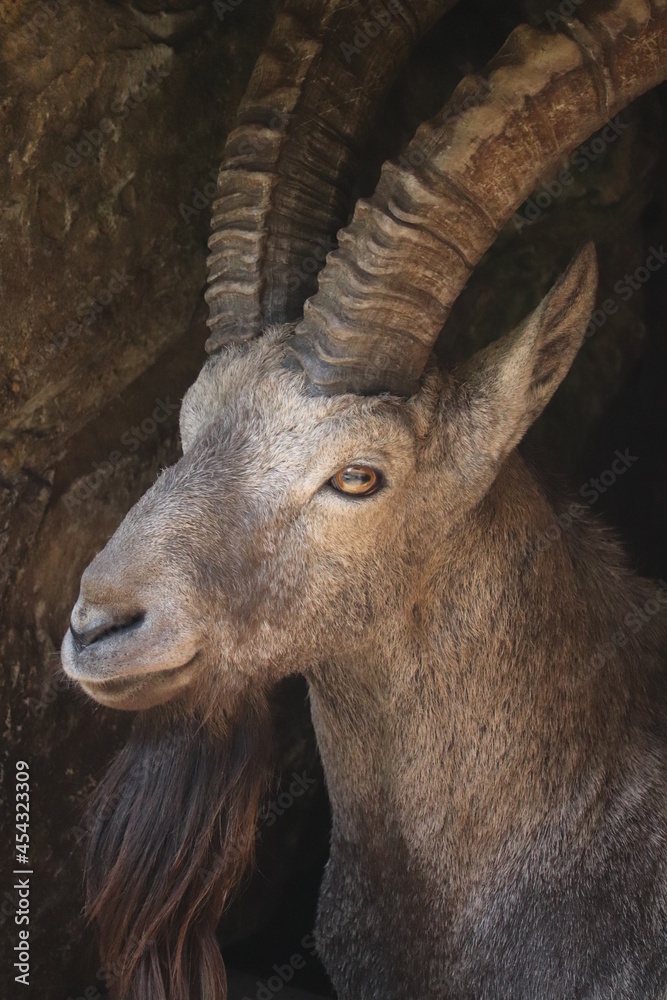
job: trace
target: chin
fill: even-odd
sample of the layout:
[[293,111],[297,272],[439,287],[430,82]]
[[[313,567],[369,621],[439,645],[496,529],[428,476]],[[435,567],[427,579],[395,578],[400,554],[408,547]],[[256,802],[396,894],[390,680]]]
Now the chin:
[[137,711],[152,708],[172,700],[190,687],[197,669],[197,653],[193,658],[182,666],[149,673],[98,681],[78,677],[77,681],[83,691],[97,702],[107,707],[129,711]]

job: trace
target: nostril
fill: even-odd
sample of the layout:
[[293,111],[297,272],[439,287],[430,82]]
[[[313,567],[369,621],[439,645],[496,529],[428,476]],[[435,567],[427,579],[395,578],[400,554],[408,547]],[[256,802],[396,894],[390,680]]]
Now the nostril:
[[80,650],[119,632],[126,632],[138,627],[142,624],[145,618],[145,613],[138,613],[126,619],[119,621],[109,621],[94,623],[82,630],[77,629],[72,621],[70,621],[70,630],[75,643]]

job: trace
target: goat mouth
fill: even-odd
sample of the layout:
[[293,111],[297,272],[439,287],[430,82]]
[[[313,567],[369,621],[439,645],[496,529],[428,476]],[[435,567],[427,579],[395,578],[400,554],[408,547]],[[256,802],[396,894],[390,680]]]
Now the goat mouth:
[[139,710],[156,706],[171,699],[188,685],[194,672],[199,653],[195,653],[188,661],[179,667],[113,678],[105,680],[78,679],[79,684],[87,694],[105,706],[123,710]]

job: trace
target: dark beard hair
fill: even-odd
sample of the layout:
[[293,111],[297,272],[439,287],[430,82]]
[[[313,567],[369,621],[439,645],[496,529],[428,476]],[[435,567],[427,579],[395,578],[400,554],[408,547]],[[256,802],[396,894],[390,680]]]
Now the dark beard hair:
[[138,713],[128,745],[122,750],[96,791],[89,810],[87,868],[87,914],[97,927],[102,962],[111,996],[129,1000],[226,1000],[226,974],[214,931],[223,910],[254,858],[257,814],[269,777],[271,730],[266,697],[255,693],[230,714],[209,712],[189,717],[171,705]]

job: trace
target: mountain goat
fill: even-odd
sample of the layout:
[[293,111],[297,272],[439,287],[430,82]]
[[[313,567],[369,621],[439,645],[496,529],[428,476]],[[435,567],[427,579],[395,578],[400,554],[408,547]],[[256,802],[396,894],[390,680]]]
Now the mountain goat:
[[85,572],[62,651],[63,669],[102,704],[139,711],[131,741],[98,792],[89,863],[89,907],[119,996],[154,1000],[225,997],[225,974],[214,936],[216,921],[252,854],[265,770],[266,690],[294,672],[305,675],[333,813],[331,856],[321,891],[316,941],[340,1000],[621,1000],[658,1000],[667,996],[667,627],[654,611],[602,667],[597,650],[629,615],[665,604],[664,589],[630,573],[614,540],[584,517],[546,547],[539,542],[561,514],[563,501],[549,496],[515,448],[563,379],[583,339],[596,296],[596,256],[586,244],[538,308],[514,331],[451,372],[430,357],[434,341],[472,270],[544,173],[630,102],[667,76],[666,0],[619,0],[582,7],[554,31],[519,26],[483,74],[465,77],[444,112],[420,127],[400,163],[387,163],[373,197],[360,201],[319,276],[303,267],[347,220],[360,136],[412,44],[452,3],[430,0],[349,6],[348,0],[288,0],[257,65],[221,166],[210,243],[210,358],[182,403],[183,456],[136,505]]

